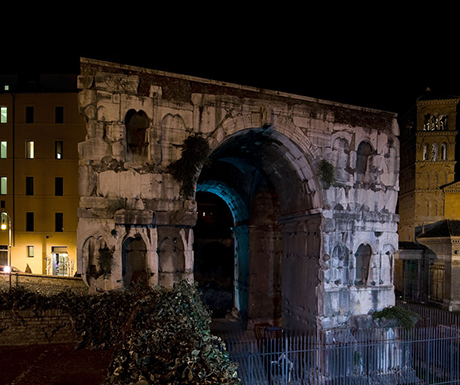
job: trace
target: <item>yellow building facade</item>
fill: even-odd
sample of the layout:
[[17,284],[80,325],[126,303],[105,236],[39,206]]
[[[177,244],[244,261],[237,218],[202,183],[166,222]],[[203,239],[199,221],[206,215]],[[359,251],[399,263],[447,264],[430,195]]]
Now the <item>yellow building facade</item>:
[[[76,273],[76,245],[77,211],[79,199],[78,188],[78,143],[84,140],[86,129],[83,117],[79,114],[78,107],[75,76],[50,76],[39,77],[21,84],[22,77],[16,76],[0,76],[0,109],[1,113],[0,132],[0,200],[3,222],[11,221],[11,228],[0,232],[0,265],[7,265],[11,257],[11,264],[20,270],[40,274],[72,276]],[[7,252],[11,245],[11,256]]]

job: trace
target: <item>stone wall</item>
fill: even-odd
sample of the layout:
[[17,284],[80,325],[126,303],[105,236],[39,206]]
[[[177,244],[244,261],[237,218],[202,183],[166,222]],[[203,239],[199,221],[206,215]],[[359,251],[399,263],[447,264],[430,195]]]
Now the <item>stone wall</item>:
[[69,315],[58,310],[47,310],[37,315],[31,310],[16,310],[12,311],[6,311],[0,312],[0,345],[4,346],[25,345],[59,343],[71,343],[76,342],[76,338],[71,326]]
[[[235,241],[234,306],[254,322],[280,321],[287,328],[331,328],[347,324],[351,317],[371,313],[394,303],[393,256],[398,248],[396,205],[399,187],[399,130],[395,114],[301,96],[88,59],[81,60],[79,107],[87,122],[87,137],[79,146],[79,180],[78,270],[92,290],[106,290],[127,286],[135,279],[142,279],[149,284],[169,286],[181,278],[194,280],[194,227],[198,217],[194,191],[214,193],[226,202],[234,218],[233,236]],[[187,172],[196,189],[190,194],[184,193],[184,182],[173,175],[169,166],[195,160],[185,158],[182,152],[186,139],[201,137],[210,149],[208,161]],[[110,270],[102,261],[108,254],[112,263]]]

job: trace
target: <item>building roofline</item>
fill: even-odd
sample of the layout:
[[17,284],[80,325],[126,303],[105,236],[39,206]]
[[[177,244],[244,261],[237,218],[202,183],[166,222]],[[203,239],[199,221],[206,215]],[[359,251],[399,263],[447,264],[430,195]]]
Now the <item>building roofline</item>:
[[398,114],[393,112],[354,105],[316,98],[283,92],[243,85],[234,83],[203,78],[189,75],[185,75],[135,66],[81,57],[80,59],[80,63],[99,66],[114,67],[124,71],[130,71],[175,78],[191,81],[226,87],[276,96],[303,101],[312,102],[326,105],[342,107],[375,113],[386,114],[393,117],[397,117]]

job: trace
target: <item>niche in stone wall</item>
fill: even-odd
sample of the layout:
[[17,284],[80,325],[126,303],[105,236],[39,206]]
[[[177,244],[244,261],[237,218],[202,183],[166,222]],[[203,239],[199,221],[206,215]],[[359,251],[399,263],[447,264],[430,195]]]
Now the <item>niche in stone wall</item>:
[[370,261],[372,253],[372,249],[369,245],[361,244],[355,254],[356,265],[355,272],[355,285],[362,286],[366,285],[368,280],[369,272]]
[[332,276],[332,280],[335,285],[339,286],[348,284],[349,276],[348,278],[349,272],[348,267],[349,265],[348,250],[345,246],[339,245],[333,249],[331,261]]
[[338,138],[334,140],[332,151],[333,149],[333,156],[335,167],[336,173],[335,177],[338,182],[348,182],[348,173],[346,170],[348,166],[349,150],[349,145],[347,140],[343,138]]
[[129,287],[131,284],[136,283],[147,285],[148,283],[146,256],[147,252],[145,243],[139,234],[136,237],[127,239],[124,243],[123,247],[122,262],[122,274],[124,287]]
[[103,256],[104,251],[108,249],[106,242],[101,238],[90,237],[86,242],[83,249],[83,253],[87,256],[86,272],[87,278],[92,278],[97,280],[104,272],[100,269],[100,261],[102,254]]
[[148,129],[150,125],[149,119],[146,113],[142,110],[138,111],[132,109],[127,112],[125,117],[127,152],[128,160],[133,161],[138,161],[145,160],[148,155]]
[[357,182],[367,182],[369,178],[365,178],[367,177],[369,159],[372,154],[372,149],[371,145],[367,142],[364,141],[359,144],[357,151],[356,166],[356,178]]
[[185,270],[185,263],[184,246],[182,240],[177,237],[165,237],[159,244],[158,248],[159,278],[159,285],[167,287],[172,287],[174,283],[180,280]]

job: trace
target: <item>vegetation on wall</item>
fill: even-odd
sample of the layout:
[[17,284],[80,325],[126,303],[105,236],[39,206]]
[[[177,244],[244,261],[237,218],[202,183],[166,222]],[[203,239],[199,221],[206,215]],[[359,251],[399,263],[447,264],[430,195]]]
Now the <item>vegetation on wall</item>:
[[206,139],[200,133],[195,133],[186,138],[182,146],[181,158],[171,164],[168,168],[168,170],[179,183],[181,183],[181,191],[186,199],[193,196],[197,173],[207,160],[210,152],[210,148]]
[[407,329],[409,328],[413,328],[416,324],[421,318],[419,314],[411,311],[400,306],[390,306],[378,311],[373,313],[373,319],[379,319],[396,320],[399,326]]
[[336,181],[335,176],[335,169],[333,165],[328,161],[324,159],[319,162],[318,169],[318,175],[323,184],[325,189],[327,189],[333,185],[334,185]]
[[237,385],[241,383],[237,377],[235,364],[230,361],[224,345],[220,339],[211,335],[209,327],[211,320],[210,312],[204,306],[195,285],[182,280],[172,289],[158,287],[150,288],[137,287],[127,290],[115,290],[100,294],[82,295],[67,291],[56,295],[46,296],[31,292],[21,288],[13,288],[9,291],[0,291],[0,311],[30,309],[38,316],[46,309],[60,309],[69,313],[78,342],[77,346],[95,349],[115,348],[114,356],[108,372],[105,384],[220,384]]
[[109,247],[99,248],[98,261],[98,263],[100,271],[104,278],[108,278],[111,276],[112,270],[115,266],[115,262],[113,256],[114,252],[115,251],[108,248]]

